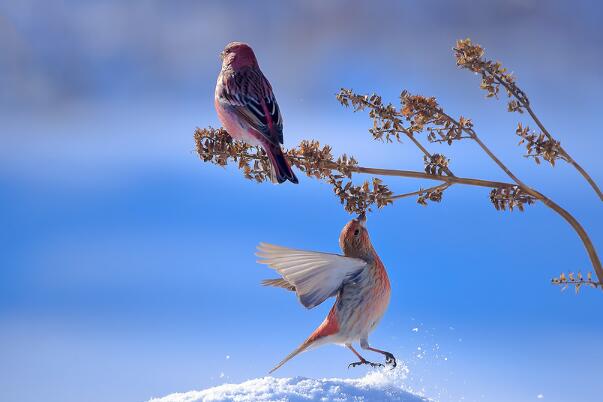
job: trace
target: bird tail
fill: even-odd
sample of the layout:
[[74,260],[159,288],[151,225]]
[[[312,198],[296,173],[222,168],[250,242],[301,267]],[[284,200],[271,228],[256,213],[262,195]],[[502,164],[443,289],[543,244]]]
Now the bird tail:
[[271,370],[268,374],[271,374],[282,366],[291,359],[311,347],[319,346],[328,341],[330,335],[336,334],[339,330],[339,326],[336,315],[336,309],[334,305],[327,317],[323,322],[298,348],[293,351]]
[[298,180],[293,172],[280,147],[278,144],[268,144],[267,154],[271,163],[271,180],[275,183],[282,183],[287,180],[291,181],[292,183],[297,184]]
[[272,369],[268,373],[271,374],[278,369],[283,366],[283,365],[294,357],[303,352],[312,344],[312,341],[308,340],[303,343],[297,348],[288,355],[279,363]]

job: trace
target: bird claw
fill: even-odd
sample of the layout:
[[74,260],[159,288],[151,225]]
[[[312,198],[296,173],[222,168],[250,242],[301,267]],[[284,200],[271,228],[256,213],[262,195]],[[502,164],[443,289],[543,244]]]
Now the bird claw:
[[393,369],[397,366],[397,362],[396,359],[392,353],[386,352],[385,354],[386,360],[385,358],[386,365],[391,366],[391,369]]
[[369,365],[374,368],[380,367],[384,367],[384,365],[380,363],[375,363],[365,360],[360,361],[351,363],[348,365],[348,369],[351,368],[361,365]]

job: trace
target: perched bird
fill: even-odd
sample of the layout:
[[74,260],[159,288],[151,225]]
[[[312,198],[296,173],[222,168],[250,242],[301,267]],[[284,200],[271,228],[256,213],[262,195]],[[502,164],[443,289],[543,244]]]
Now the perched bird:
[[330,343],[345,345],[356,355],[359,361],[352,363],[347,367],[353,367],[366,364],[375,367],[384,365],[368,361],[355,350],[352,344],[359,341],[362,349],[384,354],[387,364],[396,367],[396,359],[391,353],[371,347],[368,342],[369,333],[373,331],[385,312],[390,300],[390,284],[385,268],[370,241],[366,225],[366,216],[362,215],[346,224],[340,235],[339,242],[343,255],[293,249],[262,243],[258,247],[259,263],[266,264],[278,272],[282,278],[262,281],[264,285],[280,287],[296,292],[301,304],[310,309],[320,304],[329,297],[336,296],[335,303],[324,321],[299,347],[292,352],[269,372],[272,373],[298,354],[311,348]]
[[271,163],[271,178],[273,182],[281,183],[288,180],[294,183],[299,182],[285,158],[280,146],[283,142],[283,123],[281,114],[270,84],[260,69],[253,50],[247,44],[239,42],[233,42],[228,44],[221,53],[222,61],[222,67],[218,77],[215,92],[215,107],[219,118],[224,127],[233,138],[264,149]]

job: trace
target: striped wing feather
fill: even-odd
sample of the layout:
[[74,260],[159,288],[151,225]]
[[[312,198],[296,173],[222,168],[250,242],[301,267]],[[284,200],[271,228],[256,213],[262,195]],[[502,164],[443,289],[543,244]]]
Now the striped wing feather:
[[235,113],[252,127],[260,133],[270,142],[274,144],[283,143],[283,126],[281,113],[269,83],[262,73],[257,69],[244,69],[225,76],[224,84],[218,94],[218,100],[223,104],[228,106]]
[[[295,289],[301,303],[308,308],[312,308],[318,305],[328,298],[336,295],[343,284],[362,271],[367,265],[364,260],[334,254],[300,250],[293,249],[264,243],[260,243],[256,255],[262,259],[257,262],[265,264],[274,269],[283,277],[285,283],[279,283],[282,287],[286,283]],[[264,283],[270,285],[274,283]]]
[[262,285],[266,286],[270,286],[277,287],[292,291],[295,291],[295,286],[286,281],[284,278],[277,278],[273,279],[266,279],[261,281]]

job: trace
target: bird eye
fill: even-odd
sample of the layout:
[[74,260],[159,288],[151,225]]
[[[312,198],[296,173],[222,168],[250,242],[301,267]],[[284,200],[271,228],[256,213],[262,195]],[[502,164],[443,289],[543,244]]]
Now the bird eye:
[[359,229],[357,229],[354,231],[354,235],[357,236],[359,235]]

